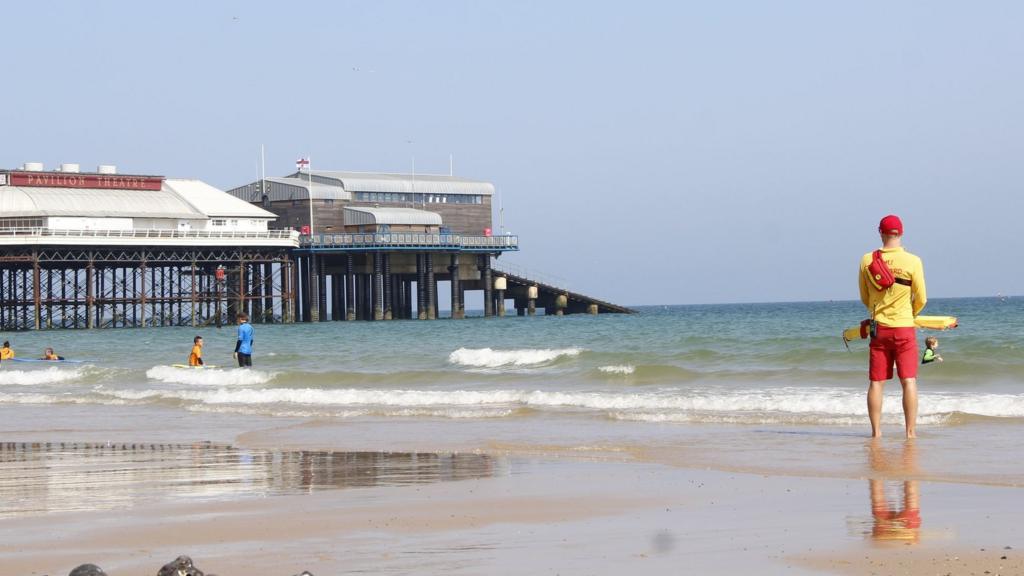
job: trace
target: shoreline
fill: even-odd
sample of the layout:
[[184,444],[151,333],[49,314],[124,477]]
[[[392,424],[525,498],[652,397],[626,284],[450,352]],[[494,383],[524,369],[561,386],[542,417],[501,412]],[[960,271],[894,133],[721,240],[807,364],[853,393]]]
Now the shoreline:
[[[941,430],[929,430],[915,443],[889,437],[873,444],[854,430],[676,425],[644,429],[650,441],[645,447],[628,433],[629,423],[596,442],[587,430],[561,436],[558,442],[539,442],[514,425],[491,421],[333,421],[190,413],[167,407],[0,406],[0,415],[17,408],[19,419],[0,419],[4,442],[25,442],[20,451],[0,450],[4,499],[41,504],[34,511],[0,518],[0,552],[12,573],[64,574],[85,561],[97,564],[113,575],[151,571],[183,553],[191,556],[202,570],[224,575],[339,574],[358,571],[474,574],[563,573],[614,574],[639,568],[650,573],[677,573],[680,561],[704,574],[743,571],[771,574],[860,574],[876,569],[926,575],[928,569],[1024,571],[1014,553],[1022,537],[1015,521],[1024,511],[1017,483],[974,477],[950,467],[951,459],[938,453],[950,442]],[[921,525],[899,525],[910,485]],[[125,438],[120,458],[111,437]],[[990,551],[1012,547],[993,559]],[[91,417],[75,419],[84,409]]]

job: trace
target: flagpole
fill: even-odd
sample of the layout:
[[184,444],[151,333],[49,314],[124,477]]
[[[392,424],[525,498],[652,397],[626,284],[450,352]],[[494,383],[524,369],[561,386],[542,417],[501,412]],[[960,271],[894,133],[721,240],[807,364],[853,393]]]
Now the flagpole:
[[[265,151],[264,146],[265,145],[261,144],[260,161],[260,178],[261,182],[260,186],[261,194],[267,196],[269,199],[269,194],[266,188],[265,167]],[[263,197],[260,198],[261,206],[263,206]]]
[[314,224],[313,217],[314,219],[312,183],[311,156],[307,156],[307,162],[306,167],[308,172],[309,182],[308,186],[309,206],[310,235],[311,239],[314,232]]

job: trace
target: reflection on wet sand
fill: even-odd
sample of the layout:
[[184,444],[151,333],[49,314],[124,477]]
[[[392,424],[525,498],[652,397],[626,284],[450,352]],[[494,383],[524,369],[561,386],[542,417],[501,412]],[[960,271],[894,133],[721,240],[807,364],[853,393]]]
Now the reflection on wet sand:
[[115,509],[158,498],[223,499],[235,497],[295,494],[319,490],[440,482],[492,477],[507,469],[506,462],[488,455],[468,454],[248,450],[218,444],[0,443],[0,518],[63,511]]
[[[876,438],[869,441],[869,462],[871,473],[868,481],[873,522],[870,534],[872,539],[877,542],[889,542],[916,543],[920,541],[921,525],[919,485],[918,480],[911,478],[918,474],[916,442],[912,440],[903,441],[899,450],[885,449],[881,439]],[[889,498],[886,493],[887,485],[897,493],[895,498]]]

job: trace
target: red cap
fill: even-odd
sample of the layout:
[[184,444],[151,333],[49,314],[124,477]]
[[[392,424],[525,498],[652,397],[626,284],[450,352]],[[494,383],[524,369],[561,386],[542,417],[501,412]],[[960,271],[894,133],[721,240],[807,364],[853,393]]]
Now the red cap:
[[895,215],[888,215],[881,219],[879,226],[879,232],[883,234],[892,235],[903,235],[903,224],[899,217]]

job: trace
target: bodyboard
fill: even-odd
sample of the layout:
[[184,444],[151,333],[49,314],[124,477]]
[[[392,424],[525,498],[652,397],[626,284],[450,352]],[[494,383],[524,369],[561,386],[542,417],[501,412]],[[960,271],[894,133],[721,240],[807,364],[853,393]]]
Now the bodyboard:
[[[958,327],[958,318],[951,316],[919,316],[915,318],[915,326],[919,328],[937,330],[948,330]],[[863,323],[847,329],[843,331],[843,338],[844,342],[860,339],[864,339],[868,338],[868,329]]]

